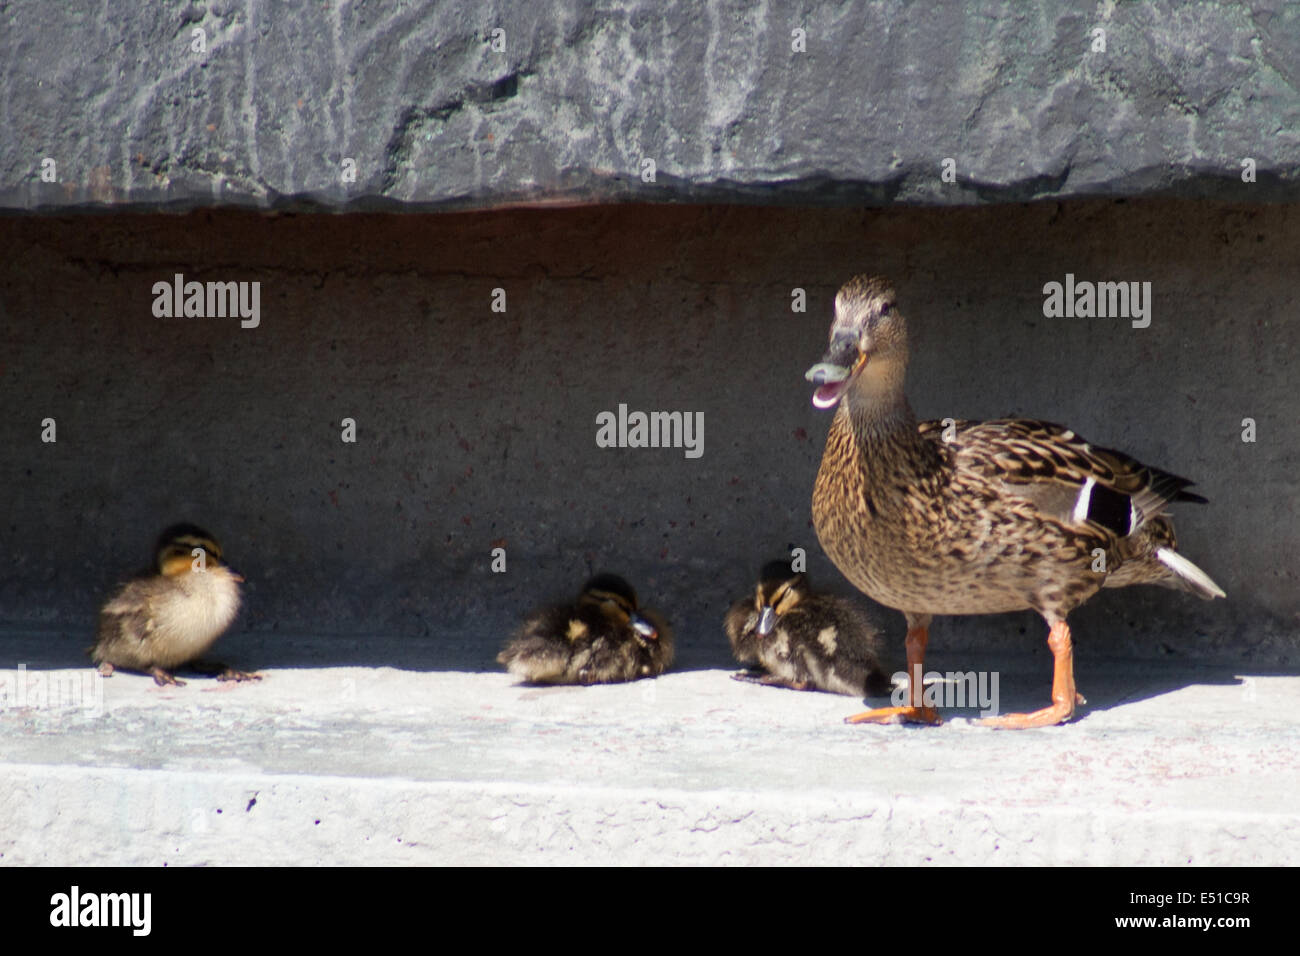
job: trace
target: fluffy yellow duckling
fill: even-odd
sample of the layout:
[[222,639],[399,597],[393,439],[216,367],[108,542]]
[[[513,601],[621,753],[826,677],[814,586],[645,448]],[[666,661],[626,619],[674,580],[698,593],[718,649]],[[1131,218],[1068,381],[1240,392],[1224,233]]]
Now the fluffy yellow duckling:
[[[195,661],[226,631],[240,610],[240,583],[244,579],[224,564],[221,546],[209,533],[194,525],[178,524],[163,531],[156,548],[156,570],[125,583],[104,605],[99,613],[97,641],[89,651],[102,674],[109,677],[117,667],[150,673],[158,685],[185,685],[171,671]],[[222,680],[260,679],[260,675],[248,674],[213,665],[211,671]]]

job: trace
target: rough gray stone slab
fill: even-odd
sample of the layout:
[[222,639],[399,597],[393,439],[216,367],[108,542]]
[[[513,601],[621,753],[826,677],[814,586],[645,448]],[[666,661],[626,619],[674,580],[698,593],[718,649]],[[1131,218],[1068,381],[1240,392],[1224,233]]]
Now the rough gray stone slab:
[[[428,4],[133,3],[95,6],[17,0],[0,7],[0,208],[30,210],[115,205],[170,206],[316,204],[327,208],[476,207],[508,203],[623,199],[798,203],[970,203],[1067,196],[1169,194],[1251,201],[1300,198],[1300,6],[1280,2],[1103,4],[1095,8],[1059,0],[946,4],[812,2],[796,6],[630,0],[583,4],[457,0]],[[1241,181],[1245,158],[1256,163],[1256,183]],[[54,161],[56,181],[41,181],[41,163]],[[940,179],[943,160],[953,160],[953,182]],[[355,162],[355,181],[345,181],[345,162]],[[646,160],[654,162],[654,182],[645,181]]]

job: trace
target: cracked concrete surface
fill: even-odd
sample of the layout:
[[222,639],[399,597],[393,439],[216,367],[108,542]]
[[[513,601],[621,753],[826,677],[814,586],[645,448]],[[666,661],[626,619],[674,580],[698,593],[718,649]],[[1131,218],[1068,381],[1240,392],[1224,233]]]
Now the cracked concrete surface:
[[[1300,677],[1081,660],[1078,679],[1090,702],[1071,726],[1015,733],[974,727],[971,710],[955,711],[941,728],[847,726],[841,718],[861,708],[854,698],[744,685],[717,669],[672,672],[654,681],[586,688],[521,687],[505,674],[347,667],[268,669],[261,684],[224,685],[196,677],[185,688],[157,688],[149,678],[119,673],[103,683],[102,712],[87,712],[73,700],[0,708],[0,862],[7,864],[505,864],[509,863],[1226,865],[1295,863],[1300,857]],[[999,663],[1003,709],[1040,706],[1051,681],[1043,663],[1013,658]],[[32,687],[91,673],[40,665],[42,634],[10,635],[35,661],[23,675]],[[937,670],[986,665],[935,655]],[[257,655],[260,643],[244,639],[240,651]],[[0,671],[0,686],[19,675]]]

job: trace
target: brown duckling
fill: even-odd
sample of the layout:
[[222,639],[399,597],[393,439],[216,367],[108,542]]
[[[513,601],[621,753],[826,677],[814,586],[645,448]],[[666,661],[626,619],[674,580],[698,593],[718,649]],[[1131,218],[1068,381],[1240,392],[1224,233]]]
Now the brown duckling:
[[734,602],[724,620],[724,628],[738,662],[758,665],[759,670],[733,675],[734,679],[804,690],[819,690],[855,696],[888,694],[892,683],[878,661],[878,633],[853,603],[834,595],[812,591],[804,573],[792,572],[788,561],[772,561],[762,568],[755,596]]
[[639,607],[634,589],[620,576],[603,572],[587,581],[575,603],[544,608],[530,615],[496,660],[526,682],[548,684],[587,684],[629,681],[662,673],[674,660],[673,634],[664,621],[652,611]]
[[[203,655],[233,622],[241,605],[240,584],[244,579],[224,563],[222,549],[212,535],[193,524],[178,524],[163,531],[156,547],[156,569],[127,582],[104,605],[99,613],[97,641],[89,651],[101,674],[109,677],[117,667],[150,673],[158,685],[185,685],[171,672]],[[260,675],[238,672],[215,664],[203,669],[223,680],[260,679]]]
[[[837,294],[828,352],[805,376],[817,387],[813,401],[819,409],[838,407],[830,428],[812,499],[813,522],[823,549],[845,576],[870,598],[906,614],[908,674],[920,675],[933,615],[988,614],[1033,609],[1044,618],[1055,663],[1051,705],[1035,712],[987,718],[982,724],[1008,730],[1052,725],[1071,720],[1082,698],[1075,689],[1069,613],[1104,588],[1152,583],[1184,590],[1209,600],[1225,594],[1205,572],[1179,553],[1167,507],[1176,502],[1205,502],[1186,489],[1192,482],[1139,462],[1121,452],[1092,445],[1067,427],[1034,420],[917,422],[902,388],[909,355],[907,329],[893,286],[882,277],[853,278]],[[920,680],[912,680],[909,706],[878,709],[849,718],[850,722],[941,722],[934,708],[923,705]]]

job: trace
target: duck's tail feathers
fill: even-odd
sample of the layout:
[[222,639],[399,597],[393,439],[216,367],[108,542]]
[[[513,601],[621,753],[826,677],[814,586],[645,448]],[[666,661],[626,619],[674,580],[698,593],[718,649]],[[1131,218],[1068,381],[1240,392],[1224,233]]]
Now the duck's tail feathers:
[[1169,504],[1179,502],[1207,504],[1207,499],[1186,489],[1194,484],[1190,480],[1147,466],[1145,470],[1146,485],[1131,495],[1133,510],[1130,532],[1144,524],[1165,514]]
[[1226,598],[1225,592],[1201,569],[1171,548],[1165,547],[1158,547],[1155,552],[1156,558],[1176,575],[1178,585],[1205,599]]

